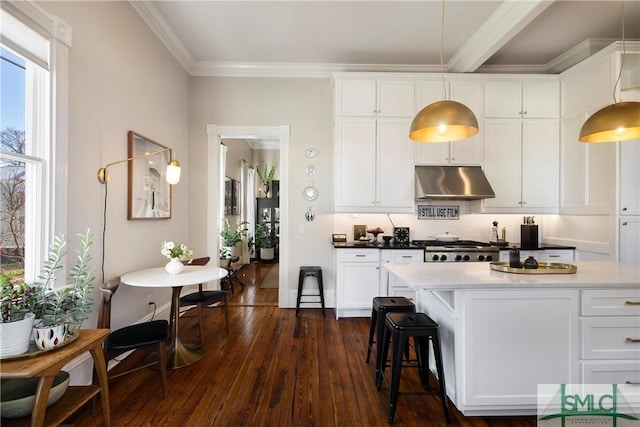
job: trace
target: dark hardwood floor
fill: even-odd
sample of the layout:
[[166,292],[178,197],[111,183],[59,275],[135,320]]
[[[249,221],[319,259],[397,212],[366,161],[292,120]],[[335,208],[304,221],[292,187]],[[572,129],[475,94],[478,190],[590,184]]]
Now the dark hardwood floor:
[[[110,380],[111,423],[115,426],[387,426],[389,395],[385,386],[379,392],[374,385],[374,365],[365,363],[369,318],[344,318],[337,321],[331,308],[326,310],[326,318],[319,309],[302,309],[296,319],[294,309],[277,309],[277,289],[259,289],[259,284],[271,265],[256,263],[239,270],[239,278],[247,285],[243,290],[236,283],[230,306],[230,334],[225,331],[223,310],[206,310],[207,323],[204,343],[205,357],[191,366],[169,371],[169,396],[163,399],[157,371],[146,369]],[[437,396],[400,396],[394,422],[395,426],[445,426],[441,402]],[[536,425],[536,417],[464,417],[450,404],[453,426],[531,427]],[[88,405],[66,422],[75,426],[102,426],[101,410],[92,416]],[[184,342],[192,342],[198,338],[197,324],[189,311],[181,320],[181,336]],[[419,378],[415,369],[404,369],[400,390],[420,390]],[[142,359],[145,355],[135,353],[113,369],[118,371]]]

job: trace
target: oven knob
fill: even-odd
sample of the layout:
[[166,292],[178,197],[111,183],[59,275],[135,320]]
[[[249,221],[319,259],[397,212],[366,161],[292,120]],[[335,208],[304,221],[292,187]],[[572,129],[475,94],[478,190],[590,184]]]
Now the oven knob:
[[463,260],[465,261],[469,261],[470,258],[469,255],[464,255]]
[[484,261],[485,257],[484,255],[479,255],[478,257],[478,261]]
[[492,261],[492,255],[487,255],[486,257],[486,261]]
[[440,259],[441,261],[445,261],[447,260],[447,256],[443,254]]
[[455,260],[457,261],[461,261],[462,257],[461,255],[456,255]]
[[438,255],[433,255],[432,258],[433,261],[437,261],[439,259]]

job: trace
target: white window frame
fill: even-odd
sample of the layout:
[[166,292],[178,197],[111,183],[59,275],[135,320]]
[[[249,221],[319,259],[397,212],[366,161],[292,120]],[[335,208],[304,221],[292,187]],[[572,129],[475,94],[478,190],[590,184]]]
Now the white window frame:
[[28,252],[25,257],[25,281],[35,280],[47,256],[48,248],[54,236],[67,230],[68,111],[69,52],[72,36],[71,27],[55,16],[51,15],[34,2],[19,2],[1,1],[0,6],[3,21],[10,21],[12,25],[6,25],[2,33],[2,43],[27,59],[25,82],[27,89],[25,103],[25,138],[32,150],[24,158],[26,171],[34,177],[26,190],[35,197],[25,203],[25,223],[39,226],[25,227],[25,247]]

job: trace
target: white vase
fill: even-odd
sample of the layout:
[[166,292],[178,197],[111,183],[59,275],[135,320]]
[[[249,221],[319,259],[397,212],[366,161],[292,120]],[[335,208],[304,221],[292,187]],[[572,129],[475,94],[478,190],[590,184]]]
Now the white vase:
[[58,346],[64,343],[67,333],[67,325],[65,324],[50,326],[40,326],[33,328],[34,334],[34,339],[37,347],[41,350],[49,350]]
[[24,319],[19,321],[6,323],[0,323],[0,357],[19,355],[28,351],[35,316],[31,313],[27,313]]
[[169,262],[165,265],[165,270],[170,274],[180,274],[183,270],[184,266],[182,262],[177,258],[171,258]]

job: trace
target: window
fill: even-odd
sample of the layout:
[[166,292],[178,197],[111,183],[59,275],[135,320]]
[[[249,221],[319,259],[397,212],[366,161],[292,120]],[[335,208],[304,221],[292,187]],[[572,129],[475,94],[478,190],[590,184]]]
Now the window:
[[66,103],[68,71],[68,49],[70,41],[56,38],[53,34],[69,35],[71,31],[62,21],[49,15],[34,2],[2,3],[0,13],[0,51],[2,62],[2,103],[0,113],[0,215],[0,254],[1,260],[0,271],[10,272],[16,279],[30,282],[36,279],[47,253],[49,243],[55,234],[66,230],[66,202],[67,128],[68,109]]

